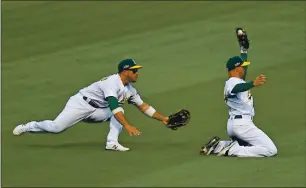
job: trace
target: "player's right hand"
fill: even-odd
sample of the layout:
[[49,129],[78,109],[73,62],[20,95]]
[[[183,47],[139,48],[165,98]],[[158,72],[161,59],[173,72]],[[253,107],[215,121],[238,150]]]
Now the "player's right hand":
[[262,74],[258,76],[253,82],[253,84],[255,87],[258,86],[265,84],[266,80],[267,82],[267,77],[264,75]]
[[128,132],[130,136],[136,135],[137,136],[141,134],[141,132],[134,127],[130,125],[126,126],[125,128]]

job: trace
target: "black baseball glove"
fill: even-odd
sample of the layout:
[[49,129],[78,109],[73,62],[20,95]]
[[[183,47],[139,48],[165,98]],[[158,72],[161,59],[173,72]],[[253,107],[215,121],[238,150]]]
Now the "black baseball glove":
[[[250,42],[248,39],[248,37],[246,31],[242,28],[237,28],[235,29],[236,31],[236,37],[237,35],[238,42],[240,46],[241,47],[247,50],[248,48],[249,50]],[[240,32],[238,31],[241,30]]]
[[184,109],[183,109],[178,112],[174,113],[169,116],[167,127],[173,130],[176,130],[181,127],[186,126],[190,119],[190,112],[188,110]]

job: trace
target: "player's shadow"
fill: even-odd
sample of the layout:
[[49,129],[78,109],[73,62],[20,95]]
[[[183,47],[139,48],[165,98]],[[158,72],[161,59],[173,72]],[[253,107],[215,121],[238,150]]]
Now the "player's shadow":
[[42,148],[59,149],[104,149],[104,143],[102,142],[97,141],[93,141],[91,142],[73,142],[67,143],[53,144],[55,143],[49,144],[27,144],[27,147],[36,148]]
[[[88,142],[75,142],[63,143],[55,144],[57,143],[43,144],[27,144],[27,147],[40,149],[48,149],[46,148],[53,149],[82,149],[86,149],[90,150],[95,149],[102,149],[104,150],[105,145],[105,141],[92,141]],[[184,142],[180,141],[176,142],[172,141],[173,142],[165,142],[159,141],[161,142],[155,141],[138,142],[136,141],[128,141],[122,142],[122,146],[123,145],[127,147],[142,149],[146,150],[159,149],[159,150],[168,149],[169,147],[173,148],[177,148],[179,149],[183,147],[183,148],[190,147],[192,144],[188,142]]]

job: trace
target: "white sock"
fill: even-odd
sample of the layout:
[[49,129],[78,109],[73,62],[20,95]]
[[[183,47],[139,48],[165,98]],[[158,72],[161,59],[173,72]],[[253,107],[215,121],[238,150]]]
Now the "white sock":
[[216,147],[213,153],[218,153],[224,148],[228,146],[232,141],[230,140],[222,140],[224,141],[220,141]]
[[110,130],[107,136],[107,143],[118,143],[118,139],[123,127],[116,119],[114,116],[112,116],[110,122]]

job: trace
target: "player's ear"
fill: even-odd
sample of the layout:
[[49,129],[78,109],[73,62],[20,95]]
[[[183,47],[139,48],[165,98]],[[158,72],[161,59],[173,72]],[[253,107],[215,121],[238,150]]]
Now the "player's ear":
[[123,70],[122,74],[126,76],[127,76],[128,72],[127,74],[128,71],[127,70]]

